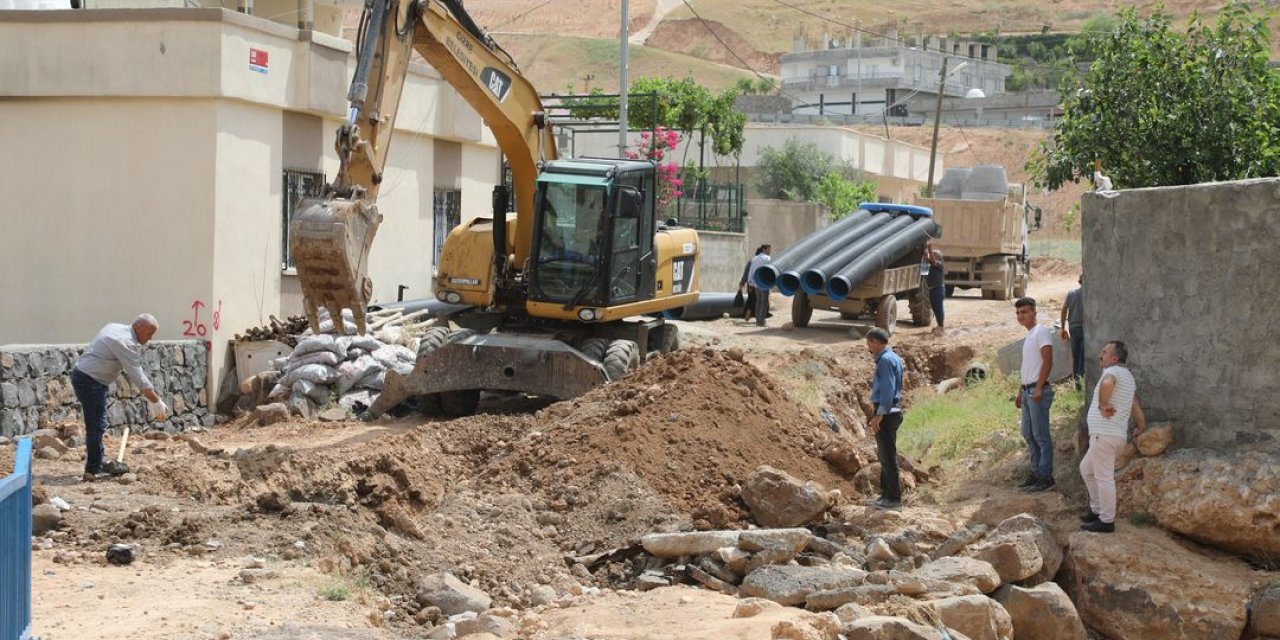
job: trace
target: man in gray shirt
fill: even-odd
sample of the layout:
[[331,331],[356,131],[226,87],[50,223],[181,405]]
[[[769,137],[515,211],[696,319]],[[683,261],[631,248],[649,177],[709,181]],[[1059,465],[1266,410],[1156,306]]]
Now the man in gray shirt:
[[106,325],[92,340],[76,363],[71,375],[72,387],[82,406],[86,429],[86,447],[85,480],[91,480],[100,473],[119,475],[129,471],[125,465],[112,461],[103,462],[103,437],[107,426],[106,413],[106,398],[110,386],[122,371],[128,376],[152,405],[153,416],[162,421],[169,415],[169,408],[160,398],[141,366],[142,346],[149,342],[158,329],[158,323],[151,314],[141,314],[129,325],[114,323]]
[[1077,282],[1081,285],[1068,293],[1062,308],[1060,322],[1062,340],[1069,340],[1072,357],[1073,375],[1074,382],[1078,386],[1083,383],[1084,375],[1084,324],[1082,290],[1082,274]]

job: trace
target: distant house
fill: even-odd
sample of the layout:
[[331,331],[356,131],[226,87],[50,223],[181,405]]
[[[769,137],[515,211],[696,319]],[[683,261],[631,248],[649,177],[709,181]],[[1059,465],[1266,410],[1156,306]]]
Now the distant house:
[[833,38],[826,33],[816,48],[803,38],[796,38],[794,51],[781,56],[782,90],[800,99],[793,112],[799,114],[844,115],[875,115],[887,110],[890,116],[909,116],[910,103],[937,97],[942,60],[949,57],[948,76],[942,90],[944,97],[964,97],[976,89],[986,96],[1005,94],[1005,79],[1011,72],[1011,66],[996,62],[996,45],[957,38],[919,35],[902,40],[892,28],[882,36],[869,36],[857,31],[844,38]]

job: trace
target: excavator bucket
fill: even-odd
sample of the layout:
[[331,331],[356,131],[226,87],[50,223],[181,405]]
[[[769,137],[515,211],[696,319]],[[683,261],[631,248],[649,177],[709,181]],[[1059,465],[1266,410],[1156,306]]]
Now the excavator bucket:
[[367,258],[374,235],[382,217],[372,203],[332,198],[304,201],[300,211],[290,220],[290,246],[304,294],[305,310],[313,332],[320,333],[318,308],[325,307],[338,335],[347,333],[341,311],[351,309],[359,334],[366,331],[366,308],[372,292],[372,283],[366,275]]

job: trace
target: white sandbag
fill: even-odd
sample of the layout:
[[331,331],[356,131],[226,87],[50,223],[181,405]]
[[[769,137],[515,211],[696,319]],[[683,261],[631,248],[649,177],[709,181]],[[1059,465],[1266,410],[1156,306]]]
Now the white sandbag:
[[338,404],[354,414],[358,414],[372,405],[377,395],[367,390],[362,390],[358,391],[354,391],[341,395],[338,400]]
[[331,390],[326,386],[316,384],[306,380],[298,380],[293,385],[292,389],[295,396],[300,394],[305,396],[318,405],[322,406],[328,403],[331,398],[332,394]]
[[386,371],[378,371],[366,376],[358,382],[357,387],[358,388],[380,391],[384,388]]
[[359,347],[353,347],[348,350],[345,360],[349,362],[356,360],[371,353],[370,351]]
[[411,374],[414,368],[414,364],[401,362],[396,364],[389,368],[403,376],[407,376]]
[[288,366],[289,356],[284,356],[270,361],[268,362],[272,370],[279,372],[284,372]]
[[371,357],[384,367],[389,368],[401,362],[400,358],[395,348],[395,345],[386,345],[371,353]]
[[269,398],[276,399],[283,398],[290,393],[291,388],[283,384],[277,383],[272,389],[268,396]]
[[337,348],[334,336],[327,333],[322,334],[309,337],[300,341],[293,351],[290,357],[295,358],[319,351],[328,351],[337,354]]
[[345,362],[338,366],[339,375],[335,385],[338,394],[343,395],[352,388],[356,388],[363,379],[382,372],[385,368],[370,356],[365,355],[354,361]]
[[351,336],[349,348],[356,348],[365,350],[367,352],[373,352],[384,345],[375,338],[367,335]]
[[307,364],[289,371],[280,383],[291,388],[297,380],[305,380],[317,384],[328,385],[334,383],[338,377],[338,371],[334,367],[317,364]]
[[290,371],[301,366],[317,364],[334,367],[341,361],[338,355],[332,351],[315,351],[301,355],[294,355],[290,357],[286,370]]

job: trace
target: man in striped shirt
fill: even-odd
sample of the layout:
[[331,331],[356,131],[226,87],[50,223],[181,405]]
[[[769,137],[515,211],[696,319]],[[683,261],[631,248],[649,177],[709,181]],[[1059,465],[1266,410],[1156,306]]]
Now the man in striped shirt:
[[1136,394],[1136,382],[1126,366],[1128,351],[1123,342],[1113,340],[1104,346],[1100,355],[1102,375],[1095,389],[1087,416],[1089,447],[1080,464],[1080,470],[1087,487],[1090,499],[1089,511],[1081,516],[1083,530],[1102,533],[1115,532],[1114,521],[1116,513],[1115,466],[1116,455],[1126,445],[1129,417],[1135,418],[1135,436],[1146,429],[1145,417]]

